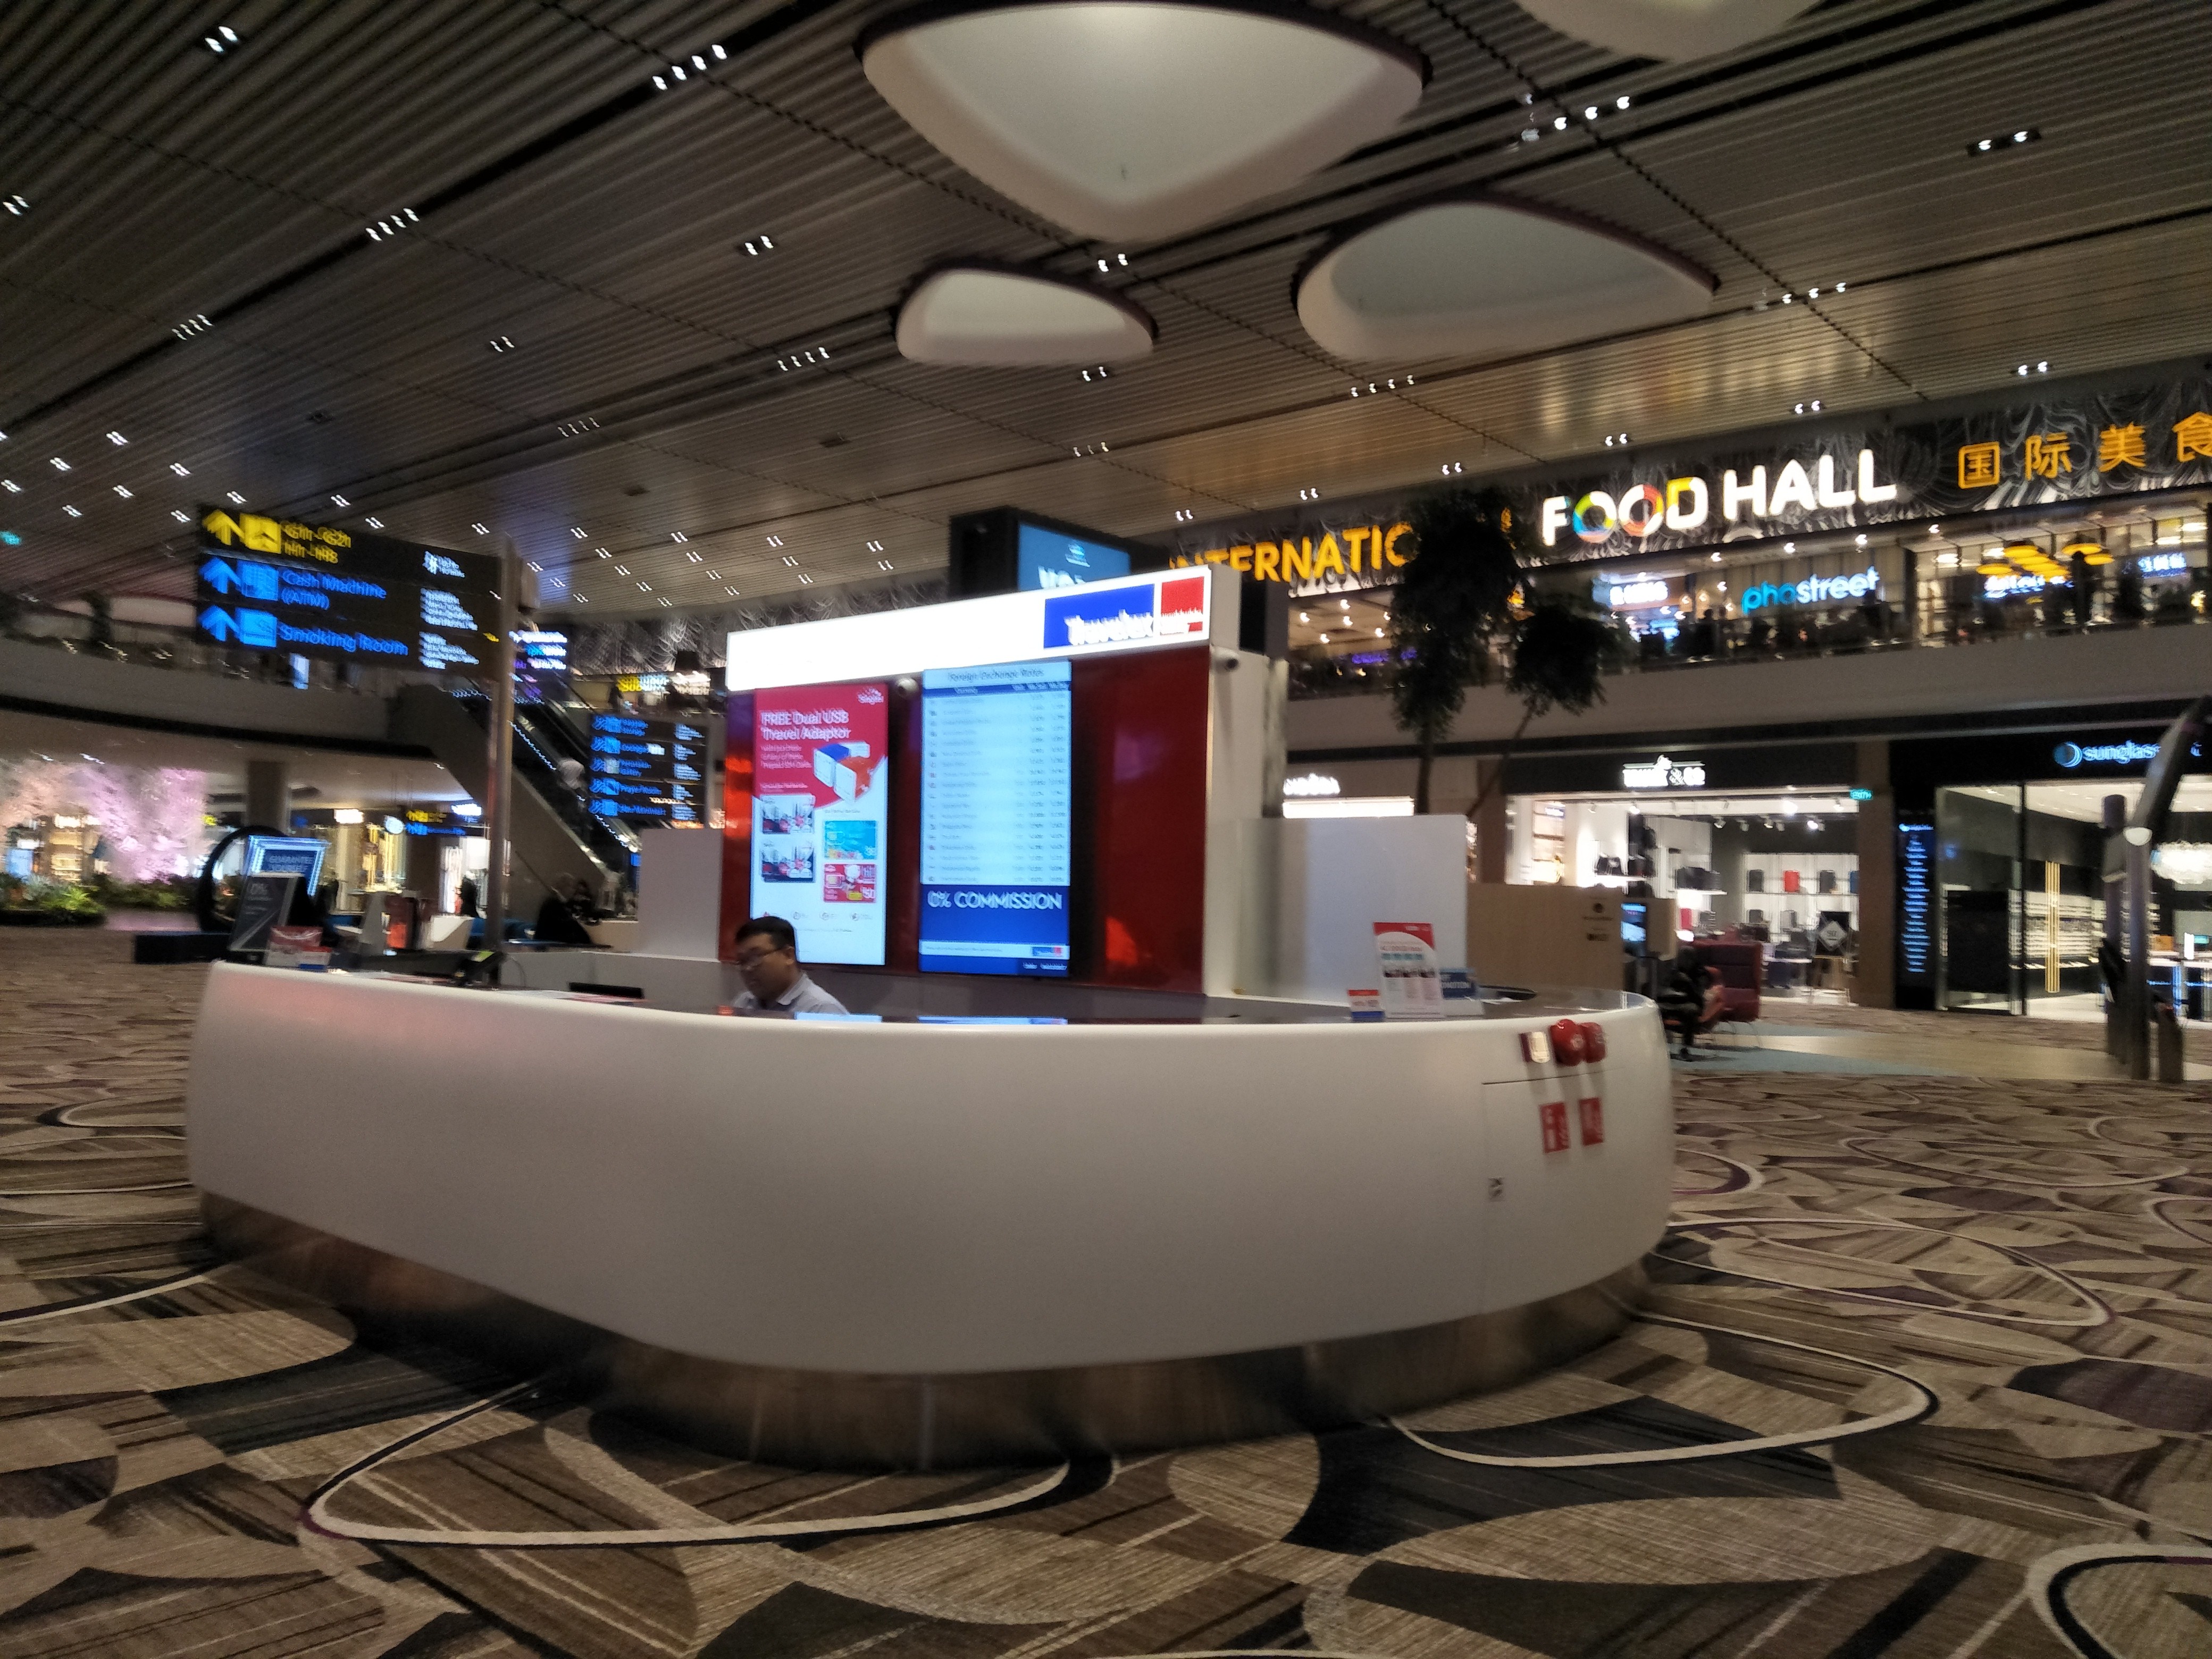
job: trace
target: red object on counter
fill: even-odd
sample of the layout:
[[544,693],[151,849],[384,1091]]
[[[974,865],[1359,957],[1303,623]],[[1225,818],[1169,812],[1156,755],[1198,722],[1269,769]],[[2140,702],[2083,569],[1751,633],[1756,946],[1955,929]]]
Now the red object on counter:
[[1571,1066],[1580,1063],[1584,1057],[1584,1026],[1571,1018],[1561,1018],[1550,1026],[1549,1036],[1554,1059],[1560,1066]]
[[1602,1025],[1596,1022],[1583,1022],[1580,1026],[1583,1040],[1583,1059],[1593,1064],[1604,1060],[1607,1054],[1606,1036]]

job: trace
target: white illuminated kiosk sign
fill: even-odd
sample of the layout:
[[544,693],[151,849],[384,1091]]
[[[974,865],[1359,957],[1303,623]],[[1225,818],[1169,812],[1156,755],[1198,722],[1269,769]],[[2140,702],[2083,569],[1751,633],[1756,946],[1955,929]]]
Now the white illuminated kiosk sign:
[[728,635],[726,686],[733,693],[777,686],[920,674],[938,669],[1216,642],[1234,648],[1237,617],[1230,571],[1210,566],[1203,569],[1177,569],[1095,582],[1072,588],[1021,592],[736,633]]
[[1626,765],[1621,769],[1621,787],[1629,789],[1703,788],[1706,783],[1706,768],[1698,762],[1674,762],[1662,755],[1651,763]]

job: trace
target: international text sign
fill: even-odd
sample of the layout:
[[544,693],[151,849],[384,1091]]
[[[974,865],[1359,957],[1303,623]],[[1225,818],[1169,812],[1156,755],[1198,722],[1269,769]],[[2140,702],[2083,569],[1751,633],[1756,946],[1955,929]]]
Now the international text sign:
[[207,507],[201,515],[196,574],[196,630],[216,643],[346,661],[385,663],[435,671],[480,672],[489,665],[494,647],[498,560],[341,529]]

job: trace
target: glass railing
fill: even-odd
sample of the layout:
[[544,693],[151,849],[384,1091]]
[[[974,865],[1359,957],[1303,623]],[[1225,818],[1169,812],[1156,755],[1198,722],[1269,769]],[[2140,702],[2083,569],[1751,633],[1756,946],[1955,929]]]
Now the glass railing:
[[[2137,605],[2119,603],[2112,594],[2101,594],[2086,616],[2076,616],[2066,590],[1959,605],[1937,599],[1923,605],[1915,638],[1903,613],[1887,605],[1842,609],[1821,613],[1705,618],[1680,623],[1670,631],[1624,623],[1624,673],[1664,672],[1721,665],[1893,653],[1902,650],[1965,647],[2008,640],[2110,634],[2207,623],[2205,589],[2176,586]],[[1382,648],[1347,652],[1304,646],[1290,653],[1290,695],[1295,699],[1380,694],[1389,686],[1390,654]]]

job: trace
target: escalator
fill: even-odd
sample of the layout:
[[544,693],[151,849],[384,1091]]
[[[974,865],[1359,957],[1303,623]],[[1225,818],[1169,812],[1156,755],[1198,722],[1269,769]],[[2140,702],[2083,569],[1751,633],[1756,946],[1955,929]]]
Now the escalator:
[[[580,795],[562,781],[557,765],[568,748],[550,720],[518,720],[514,749],[514,798],[510,836],[510,918],[532,916],[556,881],[564,876],[585,881],[596,894],[608,895],[617,877],[627,878],[632,867],[635,839],[588,811]],[[483,800],[489,775],[487,741],[491,701],[482,694],[453,695],[431,685],[403,687],[392,705],[392,737],[426,749],[474,799]]]

